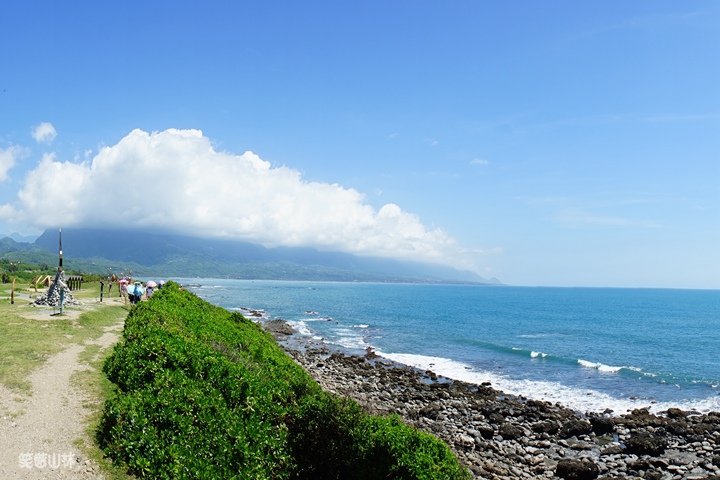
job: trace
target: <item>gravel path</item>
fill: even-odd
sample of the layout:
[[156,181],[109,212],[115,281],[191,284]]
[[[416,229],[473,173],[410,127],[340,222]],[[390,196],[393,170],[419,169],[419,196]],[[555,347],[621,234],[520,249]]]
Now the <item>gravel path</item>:
[[72,374],[90,368],[79,361],[79,357],[88,345],[95,345],[106,348],[117,342],[122,323],[107,328],[101,337],[81,345],[72,345],[49,359],[44,366],[32,373],[29,378],[33,391],[26,399],[0,385],[0,479],[78,479],[82,480],[103,478],[98,472],[97,466],[87,459],[76,445],[77,441],[85,436],[88,418],[92,412],[83,403],[90,398],[71,382]]

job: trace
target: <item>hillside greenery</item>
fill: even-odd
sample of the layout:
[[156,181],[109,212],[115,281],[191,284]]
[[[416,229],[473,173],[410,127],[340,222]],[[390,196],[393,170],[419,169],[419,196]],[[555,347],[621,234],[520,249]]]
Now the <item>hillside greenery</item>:
[[123,338],[104,365],[104,371],[116,387],[116,393],[106,402],[97,435],[100,444],[108,456],[127,467],[130,473],[142,478],[333,479],[466,479],[470,475],[458,462],[447,446],[435,437],[406,425],[397,417],[369,416],[354,402],[326,392],[257,325],[238,314],[213,306],[171,282],[156,292],[150,300],[134,307],[127,317]]
[[[67,267],[94,273],[131,272],[137,276],[194,277],[289,280],[410,282],[423,283],[449,282],[454,283],[497,283],[495,279],[486,280],[472,272],[458,270],[452,267],[415,261],[377,257],[360,256],[338,251],[327,251],[308,247],[268,247],[236,239],[202,238],[177,233],[128,229],[64,228],[62,234]],[[31,244],[16,241],[10,238],[0,239],[0,257],[6,256],[25,261],[56,263],[59,239],[58,231],[49,228]]]

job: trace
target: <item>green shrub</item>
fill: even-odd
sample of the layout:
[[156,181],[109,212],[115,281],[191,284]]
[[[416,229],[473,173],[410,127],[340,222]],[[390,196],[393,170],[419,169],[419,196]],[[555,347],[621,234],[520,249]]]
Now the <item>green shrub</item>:
[[309,395],[302,399],[294,410],[288,422],[289,432],[289,446],[298,468],[298,478],[320,480],[342,478],[353,478],[355,470],[361,460],[361,453],[355,438],[359,432],[364,415],[359,405],[355,402],[322,392],[315,395]]
[[356,478],[418,479],[431,480],[469,478],[469,473],[459,464],[449,448],[435,437],[404,424],[398,416],[385,417],[367,416],[362,430],[364,437],[358,439],[364,449],[362,462],[358,469],[359,474]]
[[128,471],[142,478],[335,479],[461,479],[470,477],[445,445],[434,437],[407,426],[396,417],[384,418],[367,416],[355,402],[324,392],[259,326],[239,315],[214,306],[172,284],[167,284],[148,301],[134,307],[127,318],[123,338],[104,365],[104,372],[117,387],[116,395],[106,402],[97,435],[100,445],[111,458],[126,463]]

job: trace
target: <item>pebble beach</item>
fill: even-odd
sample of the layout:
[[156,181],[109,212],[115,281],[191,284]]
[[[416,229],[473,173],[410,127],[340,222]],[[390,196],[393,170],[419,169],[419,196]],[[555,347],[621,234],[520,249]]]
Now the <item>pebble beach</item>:
[[572,410],[562,405],[505,394],[489,384],[476,385],[441,377],[430,371],[424,371],[398,364],[378,356],[371,349],[364,355],[349,355],[296,335],[287,323],[277,320],[264,324],[291,356],[327,390],[353,399],[371,413],[399,415],[409,424],[442,438],[478,479],[531,479],[535,478],[600,479],[642,478],[671,480],[720,479],[720,412],[701,413],[673,408],[654,414],[643,408],[624,413],[607,410],[601,413],[585,413]]

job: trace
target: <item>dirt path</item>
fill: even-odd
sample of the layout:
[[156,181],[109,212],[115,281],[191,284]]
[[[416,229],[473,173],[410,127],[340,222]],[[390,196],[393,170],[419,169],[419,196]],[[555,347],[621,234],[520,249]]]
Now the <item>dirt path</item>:
[[0,479],[79,479],[83,480],[103,478],[91,461],[87,459],[76,445],[77,441],[85,436],[90,409],[83,405],[88,396],[71,382],[72,374],[90,368],[79,361],[79,357],[88,345],[97,345],[102,348],[108,348],[118,340],[122,326],[122,319],[118,324],[108,327],[100,338],[81,344],[72,345],[49,359],[45,365],[30,375],[29,379],[33,390],[29,397],[23,398],[0,385]]

